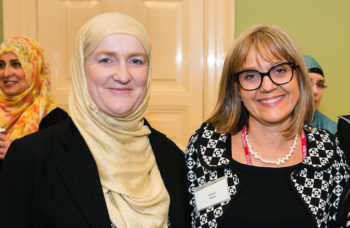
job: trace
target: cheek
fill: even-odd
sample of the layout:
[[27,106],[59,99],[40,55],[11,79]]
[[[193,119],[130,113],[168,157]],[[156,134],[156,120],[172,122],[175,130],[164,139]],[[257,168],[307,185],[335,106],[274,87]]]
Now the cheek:
[[240,90],[240,94],[241,100],[243,104],[248,110],[254,105],[255,99],[255,94],[257,94],[253,91],[250,91]]
[[86,80],[88,92],[93,101],[96,103],[97,93],[98,77],[95,76],[98,75],[96,71],[95,73],[95,70],[93,70],[87,67],[85,67],[85,70]]
[[23,90],[27,89],[32,83],[33,81],[32,77],[30,77],[26,78],[26,76],[25,72],[21,69],[16,72],[18,73],[16,73],[21,83],[20,84]]
[[321,100],[323,95],[323,91],[321,90],[320,89],[317,95],[317,99],[320,100]]
[[[15,72],[19,79],[24,80],[26,80],[26,74],[22,68],[19,68],[18,70],[17,68]],[[32,80],[32,77],[28,77],[28,80]]]
[[137,86],[141,90],[143,94],[145,94],[147,90],[148,73],[148,68],[146,72],[146,70],[141,70],[135,74],[135,82]]

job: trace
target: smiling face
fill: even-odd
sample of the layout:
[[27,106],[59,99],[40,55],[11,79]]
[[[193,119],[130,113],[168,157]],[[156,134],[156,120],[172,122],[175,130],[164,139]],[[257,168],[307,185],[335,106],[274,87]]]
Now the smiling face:
[[26,75],[22,67],[20,62],[17,57],[13,52],[4,52],[0,57],[0,89],[9,97],[17,96],[27,89],[29,85],[28,84],[26,80]]
[[[243,103],[249,113],[249,123],[257,121],[265,125],[272,125],[280,123],[284,123],[290,121],[294,109],[299,99],[299,89],[297,77],[297,73],[294,69],[293,77],[289,83],[282,85],[276,85],[268,77],[264,77],[262,83],[261,87],[256,90],[251,91],[247,91],[240,88],[240,92]],[[268,61],[261,58],[256,52],[255,48],[250,48],[245,62],[243,66],[242,70],[256,70],[262,72],[266,72],[273,66],[280,63],[287,62],[285,59],[272,59]]]
[[84,66],[89,94],[94,102],[101,110],[110,115],[116,117],[125,117],[133,113],[143,101],[147,90],[147,84],[149,65],[149,61],[142,43],[133,35],[118,33],[114,33],[106,36],[86,58]]

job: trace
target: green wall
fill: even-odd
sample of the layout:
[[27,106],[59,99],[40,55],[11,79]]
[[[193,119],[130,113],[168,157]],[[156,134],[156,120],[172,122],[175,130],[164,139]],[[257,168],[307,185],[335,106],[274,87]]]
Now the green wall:
[[338,0],[334,1],[324,0],[235,0],[235,35],[237,36],[247,28],[255,24],[272,24],[277,25],[293,36],[304,54],[312,55],[321,65],[325,73],[328,87],[324,92],[323,98],[318,109],[332,119],[337,120],[337,115],[350,114],[350,16],[349,12],[350,8],[350,0]]

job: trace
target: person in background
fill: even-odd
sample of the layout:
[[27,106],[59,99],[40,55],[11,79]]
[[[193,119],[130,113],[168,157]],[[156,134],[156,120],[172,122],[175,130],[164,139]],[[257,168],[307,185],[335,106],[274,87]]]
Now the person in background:
[[60,122],[68,117],[67,113],[62,109],[57,107],[52,99],[50,92],[50,73],[48,64],[45,59],[43,51],[37,42],[28,37],[22,36],[15,36],[4,41],[0,46],[0,127],[5,130],[4,134],[0,134],[0,169],[8,148],[13,140],[24,136]]
[[139,227],[188,227],[186,196],[186,171],[184,153],[169,139],[163,134],[152,128],[145,119],[148,109],[151,81],[151,43],[143,26],[136,20],[126,15],[117,13],[104,13],[93,18],[79,29],[76,41],[71,66],[72,90],[69,97],[68,106],[71,117],[62,123],[14,141],[10,146],[0,179],[0,227],[33,227],[37,228],[58,227],[134,228]]
[[335,134],[337,130],[337,124],[319,111],[318,108],[319,105],[323,96],[324,89],[328,87],[325,83],[325,76],[323,71],[321,67],[317,61],[313,58],[311,56],[305,55],[304,56],[304,57],[308,70],[310,78],[312,82],[312,90],[314,97],[314,113],[313,120],[311,124],[311,126],[318,128],[322,128],[327,130],[333,134]]
[[350,115],[343,115],[338,117],[337,131],[336,135],[339,141],[340,148],[344,151],[345,155],[346,155],[348,164],[350,165]]
[[[347,160],[347,163],[350,167],[350,115],[343,115],[338,117],[338,120],[337,131],[336,135],[339,141],[339,145],[340,147],[344,152],[346,156]],[[350,227],[350,181],[345,188],[345,192],[340,203],[340,209],[338,215],[338,227]]]
[[349,178],[350,169],[345,163],[344,153],[339,147],[334,135],[325,130],[310,126],[313,114],[313,102],[312,89],[303,55],[292,37],[278,27],[265,25],[258,25],[245,30],[235,41],[224,63],[219,89],[218,101],[213,113],[191,137],[185,155],[187,164],[192,222],[193,227],[331,227],[335,225],[339,199]]

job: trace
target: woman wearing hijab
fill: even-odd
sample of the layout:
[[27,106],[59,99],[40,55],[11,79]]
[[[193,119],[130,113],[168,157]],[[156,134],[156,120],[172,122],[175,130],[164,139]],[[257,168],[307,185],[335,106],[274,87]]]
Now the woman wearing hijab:
[[327,130],[333,134],[337,133],[337,123],[330,119],[318,110],[318,107],[322,99],[324,90],[328,87],[325,83],[325,76],[322,68],[316,60],[310,56],[306,55],[304,55],[304,59],[306,63],[309,74],[312,84],[312,89],[314,101],[313,108],[314,106],[314,112],[313,119],[310,125],[317,128],[322,128]]
[[95,17],[86,23],[79,31],[72,61],[72,91],[69,97],[69,110],[72,118],[61,124],[13,142],[9,150],[1,179],[0,198],[0,216],[1,226],[8,227],[124,227],[187,227],[185,199],[186,191],[185,166],[184,155],[173,142],[161,133],[153,129],[144,119],[147,112],[150,88],[151,45],[146,32],[140,23],[128,16],[116,13],[106,13]]
[[303,56],[293,38],[278,27],[261,25],[249,28],[237,38],[225,61],[222,74],[217,105],[212,115],[191,138],[186,152],[191,209],[192,227],[334,227],[339,203],[345,186],[349,179],[349,168],[345,163],[344,153],[339,147],[335,136],[322,129],[314,128],[309,125],[313,114],[313,99],[310,82]]
[[43,51],[35,41],[28,37],[20,36],[15,36],[3,42],[0,46],[0,128],[4,128],[4,134],[0,134],[0,168],[9,146],[13,140],[24,136],[59,122],[67,117],[66,112],[61,109],[56,107],[51,97],[50,90],[50,77],[48,65],[43,56]]

